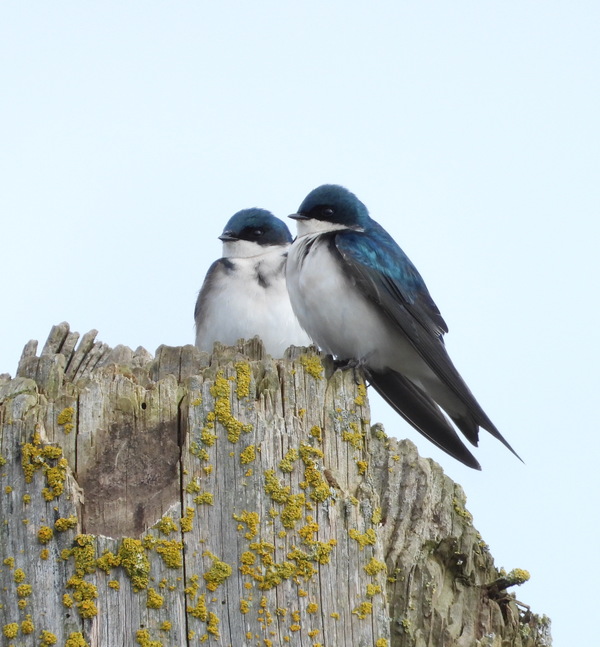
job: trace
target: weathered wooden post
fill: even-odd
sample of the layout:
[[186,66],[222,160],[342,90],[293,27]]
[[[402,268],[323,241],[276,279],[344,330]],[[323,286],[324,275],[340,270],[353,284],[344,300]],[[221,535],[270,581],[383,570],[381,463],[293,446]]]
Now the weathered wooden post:
[[420,458],[411,442],[390,440],[379,426],[371,427],[365,385],[356,383],[353,372],[336,372],[313,350],[293,349],[284,361],[265,357],[257,339],[234,348],[217,347],[212,357],[191,347],[158,349],[155,359],[143,349],[111,348],[94,341],[95,331],[80,339],[65,323],[55,327],[38,358],[34,341],[26,346],[15,378],[0,377],[1,524],[0,529],[1,645],[84,647],[216,645],[238,647],[459,647],[542,647],[550,645],[549,620],[532,614],[505,591],[523,578],[521,573],[500,574],[465,508],[463,491],[433,461]]

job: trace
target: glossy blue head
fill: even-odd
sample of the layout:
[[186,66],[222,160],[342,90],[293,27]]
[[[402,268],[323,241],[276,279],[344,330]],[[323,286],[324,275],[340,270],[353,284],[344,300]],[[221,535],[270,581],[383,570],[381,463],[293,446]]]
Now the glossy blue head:
[[288,228],[285,223],[266,210],[257,208],[252,208],[239,211],[233,215],[227,223],[222,234],[219,239],[225,242],[246,241],[264,246],[291,244],[292,237]]
[[367,208],[356,196],[344,187],[337,185],[322,185],[309,193],[300,206],[297,214],[289,216],[297,220],[317,220],[322,222],[353,229],[364,229],[368,224],[370,220]]

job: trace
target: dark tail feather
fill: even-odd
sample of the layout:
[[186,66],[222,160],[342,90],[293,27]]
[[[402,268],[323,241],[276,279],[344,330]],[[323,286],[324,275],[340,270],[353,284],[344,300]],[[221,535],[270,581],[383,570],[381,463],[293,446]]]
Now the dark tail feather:
[[365,370],[366,376],[371,384],[384,399],[406,420],[421,433],[441,449],[464,464],[474,469],[481,469],[479,463],[462,442],[454,429],[431,398],[411,382],[400,374],[392,371],[381,373]]
[[[474,416],[472,424],[478,425],[487,431],[498,440],[522,462],[524,463],[523,460],[502,435],[495,426],[485,414],[483,414],[483,418]],[[469,435],[465,432],[464,425],[464,420],[453,419],[461,431],[470,439]]]

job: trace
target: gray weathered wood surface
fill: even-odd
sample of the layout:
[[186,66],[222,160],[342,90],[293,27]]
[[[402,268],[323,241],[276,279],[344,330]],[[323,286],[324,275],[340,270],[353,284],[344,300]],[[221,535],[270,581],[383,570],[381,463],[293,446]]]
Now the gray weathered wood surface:
[[15,378],[0,376],[0,645],[132,646],[230,645],[234,647],[459,647],[541,647],[550,645],[549,622],[518,602],[505,589],[522,574],[499,574],[465,507],[464,493],[433,461],[420,458],[411,442],[396,442],[371,425],[364,385],[355,383],[353,372],[333,372],[330,365],[310,349],[292,349],[284,361],[265,357],[257,339],[233,348],[217,347],[212,357],[191,347],[160,347],[154,358],[143,349],[112,348],[95,341],[95,330],[80,338],[63,323],[55,327],[38,357],[36,341],[26,345]]

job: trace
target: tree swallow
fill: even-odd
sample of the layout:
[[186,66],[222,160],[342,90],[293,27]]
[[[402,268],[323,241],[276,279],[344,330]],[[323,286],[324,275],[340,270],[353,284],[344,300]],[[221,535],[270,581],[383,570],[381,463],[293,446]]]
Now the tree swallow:
[[285,223],[263,209],[253,208],[240,211],[231,217],[219,239],[223,242],[223,257],[212,264],[207,273],[195,306],[196,346],[203,351],[212,352],[214,342],[218,341],[226,345],[233,345],[241,338],[249,339],[257,335],[262,339],[267,353],[274,357],[282,357],[285,349],[291,345],[306,346],[311,345],[311,340],[301,327],[291,307],[285,281],[285,267],[288,249],[292,241],[292,237]]
[[371,218],[365,205],[346,188],[335,185],[323,185],[310,192],[292,218],[297,221],[298,235],[290,249],[287,267],[287,282],[292,306],[301,325],[322,350],[363,369],[366,378],[390,405],[421,433],[443,450],[469,467],[481,469],[478,462],[462,442],[443,410],[473,445],[478,443],[479,427],[484,428],[518,456],[489,419],[455,368],[445,348],[443,337],[448,329],[422,278],[410,260],[387,232]]

